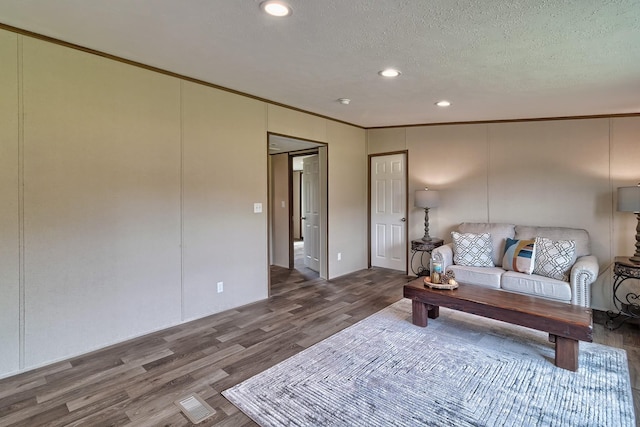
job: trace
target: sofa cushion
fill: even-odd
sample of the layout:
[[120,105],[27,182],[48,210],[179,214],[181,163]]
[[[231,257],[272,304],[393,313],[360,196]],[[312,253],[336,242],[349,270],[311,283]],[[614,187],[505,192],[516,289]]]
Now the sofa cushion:
[[500,282],[502,274],[505,272],[502,268],[496,267],[472,267],[466,266],[452,265],[447,268],[446,272],[451,272],[455,275],[455,280],[461,283],[469,284],[496,289],[500,289]]
[[587,231],[583,229],[579,229],[562,227],[550,227],[522,226],[515,226],[515,239],[533,239],[536,237],[545,237],[552,240],[572,240],[576,242],[576,248],[574,262],[576,258],[591,254],[589,240],[589,235]]
[[571,240],[559,240],[555,241],[544,237],[535,237],[536,257],[534,271],[535,274],[563,281],[568,282],[570,270],[575,261],[575,253],[576,243]]
[[492,244],[490,234],[486,233],[479,234],[469,233],[459,233],[454,231],[451,233],[453,241],[454,263],[459,265],[481,267],[493,267],[492,254]]
[[562,281],[541,276],[534,274],[530,275],[509,271],[502,274],[501,285],[503,290],[552,299],[570,303],[571,299],[571,288],[569,283]]
[[514,224],[498,223],[476,223],[464,222],[458,227],[458,231],[462,233],[473,233],[477,234],[486,233],[490,233],[493,247],[492,252],[492,260],[495,266],[502,266],[502,260],[505,249],[505,238],[515,238],[515,230],[516,226]]
[[527,274],[531,274],[534,270],[535,252],[535,240],[518,240],[507,238],[505,244],[505,251],[502,264],[503,269]]

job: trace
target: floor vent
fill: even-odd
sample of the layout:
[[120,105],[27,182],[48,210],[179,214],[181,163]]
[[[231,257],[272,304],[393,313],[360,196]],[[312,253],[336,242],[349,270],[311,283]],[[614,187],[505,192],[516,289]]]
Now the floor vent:
[[214,409],[204,401],[201,397],[196,394],[194,394],[174,402],[194,425],[217,413]]

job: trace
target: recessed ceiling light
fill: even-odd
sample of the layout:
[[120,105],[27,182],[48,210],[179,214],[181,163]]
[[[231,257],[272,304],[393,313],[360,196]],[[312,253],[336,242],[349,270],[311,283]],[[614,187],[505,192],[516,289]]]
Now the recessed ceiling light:
[[379,71],[379,73],[378,74],[384,77],[396,77],[400,75],[401,74],[400,71],[399,71],[395,69],[384,69],[386,70]]
[[276,0],[270,0],[260,3],[261,9],[268,14],[277,17],[284,17],[288,16],[292,14],[292,10],[290,6],[284,2]]
[[350,99],[346,98],[341,98],[337,100],[339,101],[337,102],[339,102],[344,105],[348,105],[351,101]]
[[451,103],[450,102],[445,100],[440,100],[442,101],[438,101],[435,105],[439,106],[440,107],[447,107],[451,105]]

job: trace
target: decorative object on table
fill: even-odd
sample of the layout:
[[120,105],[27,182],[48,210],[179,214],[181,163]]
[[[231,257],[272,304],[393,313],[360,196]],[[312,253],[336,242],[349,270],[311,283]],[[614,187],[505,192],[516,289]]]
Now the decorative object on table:
[[455,275],[453,271],[449,270],[446,271],[441,275],[441,279],[443,283],[455,284],[453,282],[457,283],[455,280]]
[[[442,283],[447,283],[447,282],[455,280],[455,276],[453,272],[449,270],[444,273],[441,274],[440,277]],[[424,278],[425,283],[426,281],[431,282],[432,280],[431,275],[428,276]]]
[[223,392],[224,396],[261,426],[315,425],[383,426],[396,425],[484,426],[501,425],[526,426],[566,425],[635,426],[632,391],[626,351],[588,342],[580,342],[580,369],[576,372],[558,368],[551,363],[554,352],[547,333],[469,314],[441,308],[439,318],[430,321],[428,333],[411,323],[412,300],[404,299]]
[[435,260],[432,256],[430,263],[430,282],[433,284],[439,284],[443,282],[441,277],[443,273],[443,261]]
[[441,274],[440,277],[440,281],[436,283],[432,282],[432,276],[425,277],[423,280],[425,286],[436,289],[443,289],[452,290],[458,288],[458,283],[455,279],[454,275],[452,271],[448,271]]
[[423,208],[425,212],[425,223],[423,241],[431,241],[432,239],[429,234],[429,209],[437,207],[439,204],[439,195],[438,191],[430,190],[426,186],[424,190],[419,190],[415,191],[414,206],[419,208]]
[[422,280],[424,281],[424,285],[428,287],[433,289],[444,290],[450,290],[457,289],[459,285],[458,284],[454,279],[451,279],[451,280],[447,282],[437,283],[432,283],[429,277],[426,277]]
[[[616,257],[614,261],[613,303],[618,312],[607,311],[608,319],[605,324],[610,330],[617,329],[628,320],[640,318],[640,294],[630,291],[623,297],[619,296],[618,292],[623,282],[629,279],[640,280],[640,264],[633,262],[629,257]],[[617,320],[618,324],[614,325]]]
[[[429,241],[424,241],[421,239],[411,240],[411,249],[412,253],[410,265],[412,272],[417,276],[429,276],[430,272],[429,265],[425,265],[424,260],[425,255],[429,256],[428,260],[430,260],[432,250],[444,244],[443,239],[433,238]],[[417,253],[420,253],[420,264],[416,269],[414,266],[414,259]]]
[[638,222],[636,229],[635,244],[635,253],[630,259],[632,262],[640,264],[640,182],[637,186],[619,187],[617,190],[617,210],[621,212],[632,212],[636,214]]

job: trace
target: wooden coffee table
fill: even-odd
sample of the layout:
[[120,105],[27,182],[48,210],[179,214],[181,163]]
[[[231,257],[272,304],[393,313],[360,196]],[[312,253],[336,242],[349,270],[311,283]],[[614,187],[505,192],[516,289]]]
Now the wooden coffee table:
[[438,317],[440,306],[542,331],[549,333],[549,340],[555,343],[555,363],[558,367],[573,371],[578,370],[579,341],[592,342],[592,310],[588,308],[525,295],[471,285],[460,284],[458,288],[453,290],[437,290],[424,286],[423,278],[419,278],[404,286],[404,297],[412,300],[412,323],[418,326],[427,327],[428,318],[434,319]]

